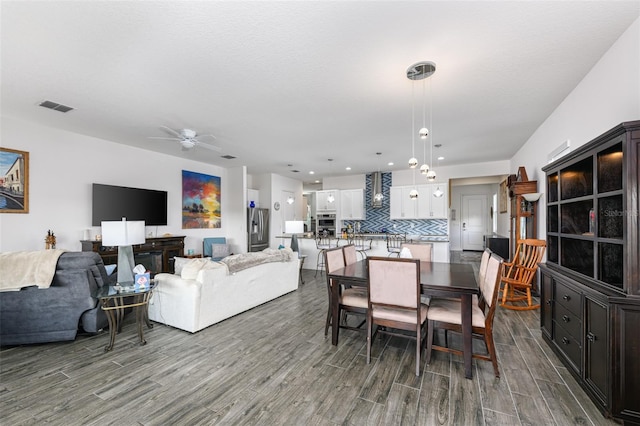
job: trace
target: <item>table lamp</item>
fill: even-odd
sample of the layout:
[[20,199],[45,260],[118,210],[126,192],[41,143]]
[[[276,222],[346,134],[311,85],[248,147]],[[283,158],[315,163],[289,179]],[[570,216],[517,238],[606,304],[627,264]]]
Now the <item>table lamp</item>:
[[118,246],[117,279],[118,283],[125,282],[134,282],[133,269],[135,265],[132,245],[145,243],[145,221],[127,221],[124,217],[121,221],[105,221],[101,222],[102,242],[103,246]]
[[304,232],[304,221],[285,221],[285,233],[291,234],[291,246],[292,251],[299,253],[299,249],[298,245],[297,234],[300,234]]

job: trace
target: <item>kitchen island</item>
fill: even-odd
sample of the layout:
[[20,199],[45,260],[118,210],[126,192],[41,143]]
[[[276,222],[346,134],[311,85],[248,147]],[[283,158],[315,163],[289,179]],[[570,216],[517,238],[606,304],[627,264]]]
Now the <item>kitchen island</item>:
[[[407,243],[418,244],[433,244],[433,262],[450,262],[449,247],[449,237],[445,235],[407,235]],[[319,250],[316,247],[315,236],[308,234],[298,236],[298,243],[300,254],[307,256],[303,266],[304,269],[316,270]],[[389,255],[386,244],[386,238],[387,234],[381,233],[367,233],[365,238],[370,238],[372,242],[371,249],[367,251],[367,256],[383,256],[385,257]],[[281,245],[289,247],[291,236],[277,236],[275,245]],[[332,237],[332,246],[343,246],[348,244],[348,239],[339,236],[337,237]]]

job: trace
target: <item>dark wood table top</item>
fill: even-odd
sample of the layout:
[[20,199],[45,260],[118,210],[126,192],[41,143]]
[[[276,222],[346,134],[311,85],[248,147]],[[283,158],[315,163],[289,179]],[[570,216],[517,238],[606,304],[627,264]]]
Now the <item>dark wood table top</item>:
[[[467,264],[436,262],[421,262],[420,267],[420,280],[424,294],[425,293],[436,295],[451,293],[479,294],[479,289],[473,269],[471,265]],[[367,286],[367,265],[366,260],[361,260],[353,264],[348,265],[329,274],[329,277],[348,282],[354,285]]]

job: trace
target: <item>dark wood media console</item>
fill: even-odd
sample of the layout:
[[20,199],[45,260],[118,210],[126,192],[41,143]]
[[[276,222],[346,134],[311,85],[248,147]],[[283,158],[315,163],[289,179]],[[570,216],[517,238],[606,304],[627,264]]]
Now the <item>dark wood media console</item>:
[[[143,264],[152,274],[164,272],[174,273],[174,257],[184,257],[184,242],[185,236],[171,236],[167,237],[147,238],[144,244],[136,245],[133,246],[135,264]],[[83,251],[92,251],[98,253],[102,258],[105,265],[112,264],[117,264],[117,247],[113,246],[103,246],[101,241],[81,241]]]

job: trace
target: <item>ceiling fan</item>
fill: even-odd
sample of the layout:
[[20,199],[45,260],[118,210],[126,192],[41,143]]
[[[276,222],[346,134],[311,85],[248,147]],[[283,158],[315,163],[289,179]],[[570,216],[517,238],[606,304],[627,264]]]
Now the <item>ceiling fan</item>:
[[172,140],[181,144],[183,151],[187,151],[196,146],[200,146],[215,151],[221,151],[221,148],[215,145],[209,144],[202,141],[199,138],[209,137],[215,139],[215,136],[210,134],[202,135],[198,135],[196,131],[189,129],[185,129],[175,130],[165,126],[161,126],[164,130],[174,137],[148,137],[151,139]]

